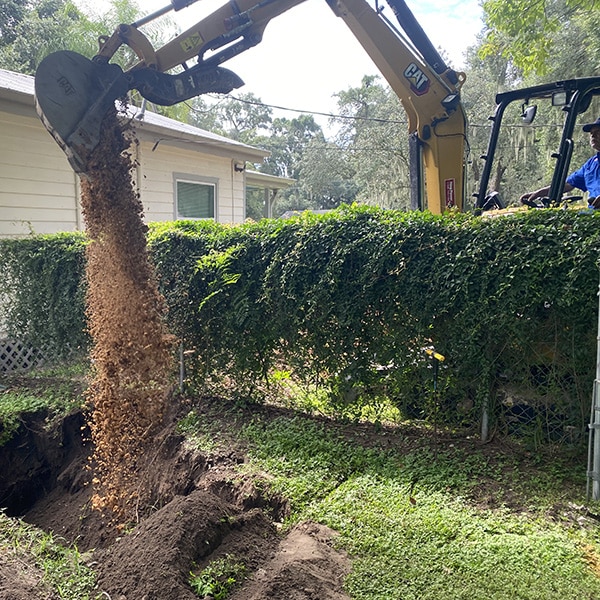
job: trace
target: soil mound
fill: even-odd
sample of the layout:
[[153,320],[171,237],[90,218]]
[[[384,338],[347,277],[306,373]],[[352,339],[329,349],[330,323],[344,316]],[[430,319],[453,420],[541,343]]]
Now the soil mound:
[[[349,558],[334,549],[335,532],[315,523],[301,523],[282,536],[277,525],[288,511],[284,499],[263,496],[264,478],[242,474],[235,468],[245,460],[243,447],[232,447],[209,454],[196,451],[175,431],[174,420],[155,438],[156,443],[145,457],[139,483],[151,491],[152,506],[144,511],[140,506],[138,521],[123,533],[91,506],[92,490],[90,469],[86,467],[91,448],[83,442],[85,431],[75,435],[72,423],[80,423],[81,415],[72,415],[68,417],[69,426],[58,422],[52,430],[30,421],[19,438],[21,454],[28,454],[28,447],[45,448],[37,451],[37,461],[46,464],[45,452],[53,459],[51,474],[45,471],[44,494],[21,512],[26,521],[77,545],[80,551],[85,553],[98,576],[98,593],[104,592],[113,600],[192,600],[197,597],[188,582],[191,571],[200,572],[216,560],[228,558],[244,564],[246,579],[231,593],[232,600],[284,599],[289,600],[345,600],[349,598],[342,592],[343,580],[350,569]],[[21,559],[4,558],[0,563],[0,600],[54,600],[56,596],[41,584],[41,573]],[[14,481],[25,482],[26,476],[13,471]],[[18,485],[13,485],[14,497],[20,497]],[[0,448],[0,464],[5,459]],[[12,513],[18,514],[18,502]]]
[[254,561],[265,558],[271,545],[276,542],[276,532],[264,514],[257,510],[241,513],[236,508],[207,490],[195,490],[189,496],[176,498],[141,524],[133,533],[118,540],[100,559],[100,588],[109,593],[111,597],[144,598],[148,600],[194,600],[195,596],[188,583],[189,573],[195,564],[200,564],[215,553],[242,556],[247,552],[252,552]]
[[281,542],[275,554],[267,564],[255,574],[254,578],[238,592],[232,596],[230,600],[262,600],[267,598],[271,600],[345,600],[349,598],[342,590],[343,580],[350,570],[348,557],[332,548],[336,533],[325,526],[310,522],[298,524]]

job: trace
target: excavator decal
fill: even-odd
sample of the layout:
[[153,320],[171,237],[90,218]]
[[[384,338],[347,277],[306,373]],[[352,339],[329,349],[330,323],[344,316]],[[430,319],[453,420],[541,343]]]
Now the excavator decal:
[[404,70],[404,75],[409,82],[412,90],[419,96],[426,94],[429,90],[430,86],[430,80],[416,64],[412,63]]
[[196,33],[188,38],[181,40],[181,47],[185,53],[199,49],[203,45],[203,40],[200,34]]
[[456,189],[456,183],[455,179],[447,179],[445,182],[445,204],[447,208],[453,208],[456,204],[456,197],[455,193]]

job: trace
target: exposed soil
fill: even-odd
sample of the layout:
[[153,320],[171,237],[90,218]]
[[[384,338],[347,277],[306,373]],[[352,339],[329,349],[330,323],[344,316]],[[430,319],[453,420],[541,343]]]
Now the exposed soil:
[[[98,576],[98,589],[116,600],[192,600],[197,597],[188,584],[190,570],[200,570],[218,558],[229,557],[245,564],[247,576],[242,586],[233,592],[233,600],[283,599],[288,600],[341,600],[348,598],[343,591],[343,580],[350,569],[350,558],[335,548],[335,532],[317,523],[304,522],[282,535],[279,524],[288,511],[283,499],[263,496],[260,477],[251,479],[240,475],[235,468],[245,460],[244,447],[228,443],[211,455],[194,450],[175,430],[174,420],[158,435],[139,472],[140,482],[151,491],[152,507],[140,507],[138,519],[125,534],[90,506],[93,488],[89,483],[91,475],[86,466],[90,451],[80,413],[75,413],[49,429],[44,423],[44,414],[31,415],[16,437],[0,453],[0,471],[11,475],[0,483],[0,504],[7,506],[9,514],[22,516],[26,521],[77,545],[80,552],[85,553]],[[41,585],[41,575],[34,566],[20,560],[4,557],[0,561],[0,600],[54,600],[55,596]],[[207,400],[198,408],[214,415],[217,401]]]
[[35,566],[27,562],[17,558],[0,554],[0,597],[4,600],[58,600],[59,596],[47,589],[43,582],[43,572]]

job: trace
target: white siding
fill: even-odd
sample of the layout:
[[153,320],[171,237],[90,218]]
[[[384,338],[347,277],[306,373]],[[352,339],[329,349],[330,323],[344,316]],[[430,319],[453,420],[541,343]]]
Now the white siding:
[[[31,77],[0,69],[0,237],[71,231],[85,227],[81,217],[79,179],[70,166],[63,152],[45,129],[35,111],[33,95],[34,81]],[[234,164],[243,165],[245,161],[258,162],[267,154],[263,151],[146,111],[142,120],[134,121],[139,144],[136,148],[138,165],[135,177],[143,206],[146,221],[162,221],[175,219],[175,197],[174,174],[188,176],[194,181],[205,179],[216,184],[216,220],[226,223],[242,223],[245,217],[245,173],[234,170]]]
[[[78,178],[72,170],[62,151],[41,124],[37,116],[28,117],[5,112],[0,104],[0,236],[18,236],[76,230],[83,227],[80,214]],[[138,184],[146,221],[166,221],[174,219],[174,173],[183,173],[217,180],[217,197],[216,220],[228,223],[242,223],[245,217],[243,173],[235,172],[232,159],[194,151],[192,152],[159,143],[154,149],[154,142],[141,141],[138,150]]]
[[140,165],[138,172],[139,187],[146,221],[162,221],[175,219],[174,208],[174,174],[185,174],[199,178],[204,177],[217,183],[216,220],[225,223],[242,223],[245,217],[243,174],[233,170],[233,160],[200,152],[191,152],[161,143],[156,146],[148,142],[140,141],[138,160]]
[[6,111],[0,106],[0,236],[17,236],[75,230],[79,228],[80,222],[78,207],[78,188],[77,179],[60,148],[42,126],[37,116],[25,116]]

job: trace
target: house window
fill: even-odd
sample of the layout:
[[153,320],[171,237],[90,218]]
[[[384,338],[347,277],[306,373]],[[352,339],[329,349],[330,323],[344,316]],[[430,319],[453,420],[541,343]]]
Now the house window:
[[176,217],[179,219],[215,219],[216,183],[209,183],[202,181],[176,180]]

